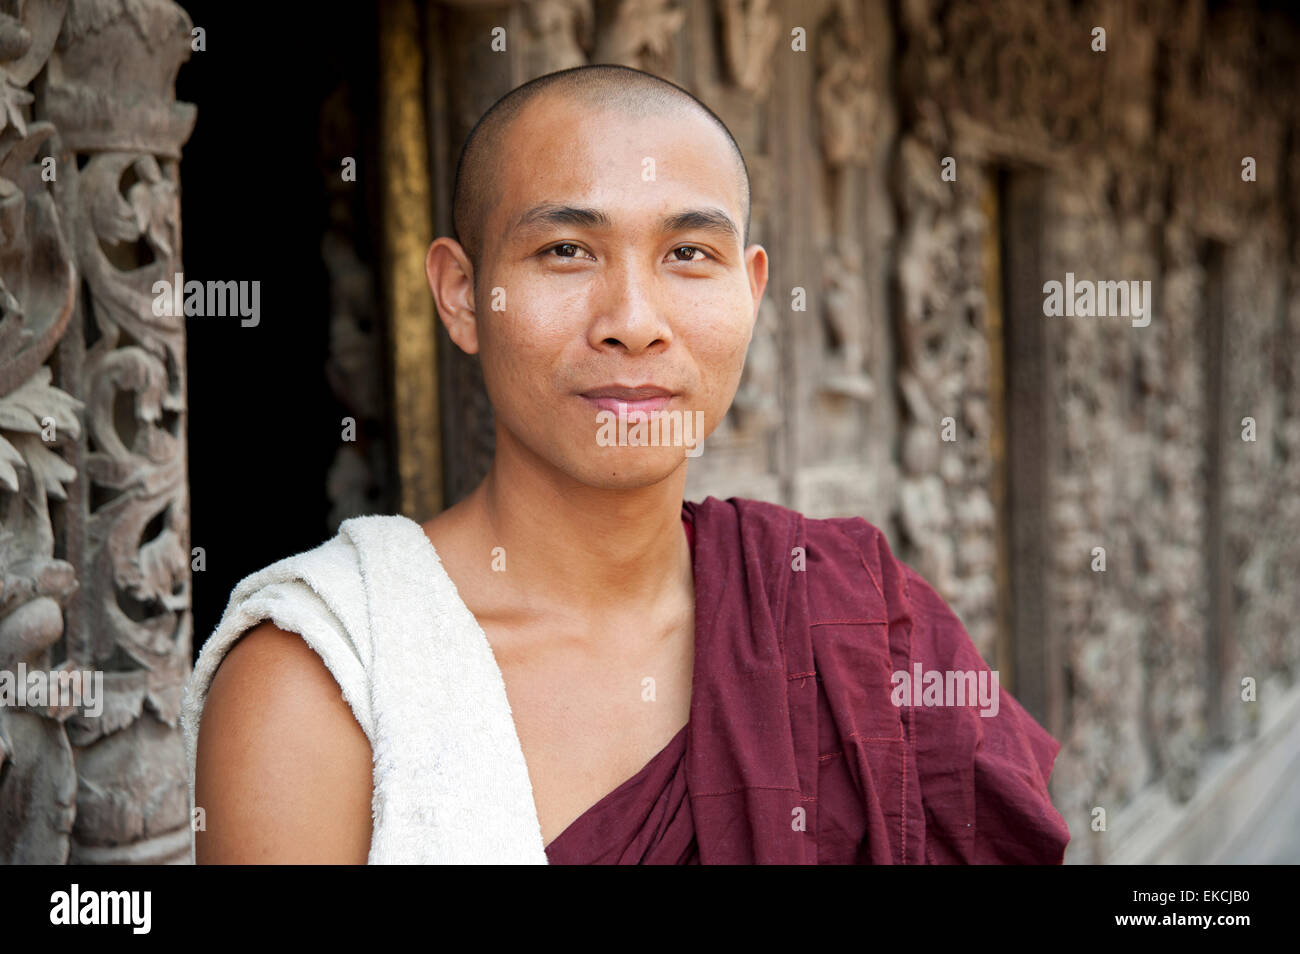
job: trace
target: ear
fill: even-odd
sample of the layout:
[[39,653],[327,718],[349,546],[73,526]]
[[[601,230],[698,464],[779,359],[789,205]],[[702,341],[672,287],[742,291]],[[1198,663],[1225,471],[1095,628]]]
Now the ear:
[[750,245],[745,254],[746,269],[753,300],[753,313],[751,319],[751,338],[757,319],[763,295],[767,286],[769,274],[769,263],[767,253],[761,245]]
[[465,251],[458,241],[447,237],[439,237],[431,245],[426,256],[426,274],[439,316],[451,340],[466,354],[476,354],[479,348],[474,290],[473,267]]

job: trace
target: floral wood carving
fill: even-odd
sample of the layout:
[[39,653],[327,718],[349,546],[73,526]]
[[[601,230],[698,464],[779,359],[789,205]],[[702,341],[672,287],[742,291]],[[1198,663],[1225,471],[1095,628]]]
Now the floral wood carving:
[[191,20],[171,0],[74,0],[13,5],[20,13],[0,14],[0,124],[0,514],[0,668],[67,669],[103,674],[100,705],[0,708],[0,857],[14,862],[151,863],[184,860],[190,840],[187,788],[178,711],[191,653],[189,518],[185,468],[184,318],[154,316],[152,285],[181,271],[177,159],[195,119],[195,107],[174,102],[174,75],[190,53]]

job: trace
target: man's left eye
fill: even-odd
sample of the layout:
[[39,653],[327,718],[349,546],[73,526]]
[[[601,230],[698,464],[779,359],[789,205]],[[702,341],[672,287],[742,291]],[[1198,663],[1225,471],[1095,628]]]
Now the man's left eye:
[[684,251],[689,251],[695,253],[699,253],[686,258],[678,257],[678,261],[692,262],[701,261],[705,258],[712,257],[697,246],[684,245],[674,249],[674,253],[680,253]]

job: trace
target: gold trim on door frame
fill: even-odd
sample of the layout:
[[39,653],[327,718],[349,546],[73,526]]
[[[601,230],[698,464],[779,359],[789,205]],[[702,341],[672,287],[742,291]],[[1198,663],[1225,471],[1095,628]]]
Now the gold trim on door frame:
[[427,250],[433,239],[432,204],[423,80],[424,69],[419,10],[415,0],[385,0],[379,6],[380,142],[384,301],[393,379],[391,391],[394,449],[400,512],[420,522],[438,513],[443,507],[440,412],[437,373],[437,318],[424,267]]

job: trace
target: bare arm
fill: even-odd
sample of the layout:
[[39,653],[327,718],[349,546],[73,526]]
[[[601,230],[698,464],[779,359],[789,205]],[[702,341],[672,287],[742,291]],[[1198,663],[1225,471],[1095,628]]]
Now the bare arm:
[[299,635],[283,631],[268,620],[248,631],[227,653],[213,679],[204,705],[197,748],[195,805],[205,810],[206,830],[196,832],[196,860],[198,864],[366,863],[371,839],[372,755],[370,744],[322,659]]

